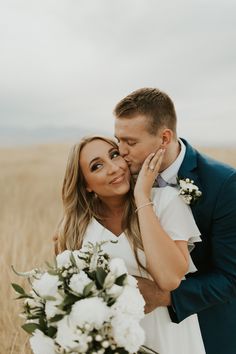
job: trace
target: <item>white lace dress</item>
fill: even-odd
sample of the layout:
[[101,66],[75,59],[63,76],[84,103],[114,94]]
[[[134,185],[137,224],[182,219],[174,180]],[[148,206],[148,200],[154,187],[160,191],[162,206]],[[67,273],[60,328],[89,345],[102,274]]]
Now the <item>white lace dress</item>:
[[[190,316],[178,324],[172,322],[169,316],[167,307],[159,307],[144,317],[141,322],[146,334],[146,345],[161,354],[204,354],[205,352],[198,322],[197,315]],[[156,213],[162,225],[165,230],[173,240],[187,240],[190,252],[194,246],[194,242],[200,242],[199,231],[194,220],[190,209],[180,197],[177,190],[171,187],[157,188],[152,190],[153,198]],[[84,240],[84,244],[88,241],[95,243],[104,240],[116,240],[118,243],[106,243],[103,249],[113,257],[119,257],[123,258],[130,274],[150,278],[149,274],[139,269],[136,260],[129,242],[123,233],[118,237],[105,228],[97,221],[94,218],[87,229]],[[138,251],[139,257],[143,264],[145,264],[145,255],[143,251]],[[189,272],[195,272],[196,270],[190,256],[190,261]]]

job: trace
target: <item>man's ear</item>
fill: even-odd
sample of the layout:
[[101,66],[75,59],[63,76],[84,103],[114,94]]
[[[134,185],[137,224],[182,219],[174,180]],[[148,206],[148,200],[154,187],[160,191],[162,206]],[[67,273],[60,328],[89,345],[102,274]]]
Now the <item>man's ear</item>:
[[162,148],[166,148],[168,144],[172,141],[173,135],[173,134],[172,130],[171,130],[167,128],[165,128],[162,132],[161,134],[162,142],[160,147]]

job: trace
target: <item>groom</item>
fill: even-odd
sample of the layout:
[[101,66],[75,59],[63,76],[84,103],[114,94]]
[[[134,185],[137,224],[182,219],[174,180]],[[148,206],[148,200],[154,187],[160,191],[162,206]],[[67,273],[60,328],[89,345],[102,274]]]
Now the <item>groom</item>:
[[178,138],[176,128],[176,115],[173,102],[167,94],[155,88],[144,88],[135,91],[120,101],[114,109],[115,119],[115,135],[118,140],[120,152],[127,162],[133,175],[138,173],[146,157],[160,148],[166,149],[162,165],[159,186],[163,186],[167,184],[176,184],[176,177],[192,179],[202,193],[201,198],[194,204],[190,205],[196,222],[201,233],[202,242],[196,244],[191,256],[199,272],[187,274],[187,279],[182,281],[179,287],[170,293],[161,291],[153,282],[140,278],[139,287],[145,298],[147,312],[151,311],[158,306],[168,306],[170,316],[172,321],[178,323],[192,314],[197,313],[207,354],[236,354],[236,170],[199,153],[183,139]]

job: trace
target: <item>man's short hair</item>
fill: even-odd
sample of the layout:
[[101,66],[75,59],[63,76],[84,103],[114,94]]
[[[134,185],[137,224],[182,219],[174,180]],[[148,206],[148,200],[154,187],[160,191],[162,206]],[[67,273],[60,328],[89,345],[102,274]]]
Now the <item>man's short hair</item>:
[[174,104],[170,97],[165,93],[156,88],[142,88],[133,92],[127,96],[122,99],[115,107],[114,111],[114,115],[118,118],[132,118],[140,114],[148,118],[149,120],[147,127],[148,132],[155,135],[159,128],[164,126],[172,130],[176,135],[176,114]]

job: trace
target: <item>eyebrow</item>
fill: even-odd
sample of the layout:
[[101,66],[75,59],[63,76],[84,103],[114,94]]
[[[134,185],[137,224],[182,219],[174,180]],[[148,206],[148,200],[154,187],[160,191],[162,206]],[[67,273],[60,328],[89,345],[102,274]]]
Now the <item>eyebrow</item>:
[[137,141],[138,139],[138,137],[128,137],[130,136],[118,138],[116,135],[115,137],[118,141],[122,140],[125,141],[129,140],[133,141]]
[[[100,157],[96,157],[94,158],[90,161],[89,166],[90,167],[92,163],[100,159]],[[113,147],[108,150],[108,155],[111,151],[116,150],[118,149],[116,147]]]

